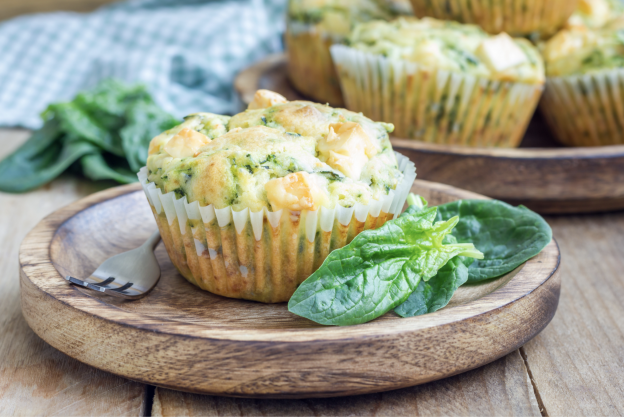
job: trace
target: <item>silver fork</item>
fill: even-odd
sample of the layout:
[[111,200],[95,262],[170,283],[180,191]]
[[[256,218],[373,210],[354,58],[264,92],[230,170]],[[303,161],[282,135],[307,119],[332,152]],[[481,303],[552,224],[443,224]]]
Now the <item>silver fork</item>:
[[160,277],[160,268],[153,250],[162,238],[157,230],[144,244],[137,248],[114,256],[104,261],[85,281],[71,276],[65,276],[66,280],[73,284],[116,297],[133,300],[141,298],[148,294],[156,285]]

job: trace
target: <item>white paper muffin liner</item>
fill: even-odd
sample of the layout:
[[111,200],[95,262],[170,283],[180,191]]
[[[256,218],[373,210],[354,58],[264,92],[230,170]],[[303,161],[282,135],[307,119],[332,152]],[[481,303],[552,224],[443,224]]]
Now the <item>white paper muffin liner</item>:
[[471,75],[422,67],[411,61],[390,59],[343,45],[333,45],[330,50],[336,66],[347,108],[359,112],[374,120],[393,123],[395,127],[394,135],[398,137],[411,138],[427,142],[485,147],[514,147],[519,145],[544,88],[542,82],[534,84],[491,80]]
[[354,207],[346,208],[338,205],[333,209],[322,208],[316,211],[296,211],[282,210],[275,212],[264,211],[253,212],[246,208],[237,212],[230,207],[215,209],[213,205],[201,207],[197,201],[188,203],[186,196],[177,200],[174,192],[164,193],[153,183],[148,181],[147,167],[140,169],[138,176],[156,220],[168,253],[173,263],[185,278],[201,288],[223,296],[267,302],[283,302],[288,300],[299,284],[317,269],[332,250],[345,246],[361,231],[379,227],[400,214],[416,175],[415,165],[406,157],[395,152],[399,168],[404,176],[395,189],[385,196],[366,205],[356,203]]
[[547,77],[546,88],[540,104],[540,110],[558,140],[565,145],[574,146],[594,146],[624,144],[624,69],[605,70],[597,73],[577,76],[561,77]]

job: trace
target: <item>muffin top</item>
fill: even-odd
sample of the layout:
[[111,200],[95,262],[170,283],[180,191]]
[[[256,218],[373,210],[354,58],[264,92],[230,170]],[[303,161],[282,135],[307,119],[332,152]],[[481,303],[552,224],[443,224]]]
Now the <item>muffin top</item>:
[[624,13],[624,3],[620,0],[580,0],[578,8],[575,12],[569,19],[566,25],[567,29],[582,27],[593,29],[600,28],[604,26],[610,21]]
[[603,28],[594,30],[583,27],[578,27],[561,31],[543,45],[542,52],[545,62],[547,76],[567,76],[589,74],[611,69],[624,67],[624,20],[617,19],[612,21]]
[[290,31],[307,30],[312,27],[339,40],[345,38],[356,23],[379,19],[389,20],[400,15],[411,15],[412,11],[409,0],[289,0],[288,25]]
[[217,210],[231,205],[236,212],[248,207],[255,212],[264,209],[316,210],[321,207],[334,208],[336,203],[349,208],[356,203],[367,204],[388,194],[403,179],[387,134],[393,130],[392,124],[376,123],[358,113],[305,101],[288,101],[280,95],[264,90],[259,90],[247,110],[232,117],[206,113],[199,113],[188,116],[182,124],[159,135],[151,141],[147,163],[149,179],[164,193],[175,192],[178,199],[185,195],[189,202],[198,201],[201,206],[213,204]]
[[360,24],[355,27],[347,41],[351,47],[370,53],[379,54],[391,59],[398,59],[414,62],[426,68],[442,69],[460,73],[465,73],[494,80],[534,83],[541,83],[544,79],[543,63],[538,51],[530,42],[524,39],[514,39],[504,33],[493,36],[488,34],[476,25],[465,24],[428,18],[399,18],[391,22],[375,21]]

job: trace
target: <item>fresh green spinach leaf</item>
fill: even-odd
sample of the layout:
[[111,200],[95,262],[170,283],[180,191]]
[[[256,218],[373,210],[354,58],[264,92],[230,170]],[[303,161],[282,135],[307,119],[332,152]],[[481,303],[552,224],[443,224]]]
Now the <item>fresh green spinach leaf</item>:
[[111,179],[124,183],[137,180],[134,174],[146,163],[149,143],[154,136],[178,124],[177,120],[162,110],[155,104],[144,86],[138,85],[129,86],[114,80],[105,80],[92,90],[78,94],[71,102],[51,104],[42,115],[44,122],[42,129],[35,131],[29,140],[12,154],[0,162],[0,191],[15,192],[24,192],[49,182],[66,170],[81,172],[90,179]]
[[45,124],[42,129],[34,133],[32,137],[12,154],[0,162],[0,191],[18,193],[27,191],[38,187],[54,179],[84,155],[98,151],[98,149],[90,143],[73,138],[73,140],[60,140],[58,127],[53,121]]
[[438,271],[436,275],[428,281],[421,280],[415,290],[408,298],[405,302],[398,306],[394,311],[399,315],[403,317],[411,317],[434,312],[446,306],[459,286],[463,285],[468,279],[468,269],[459,256],[452,259]]
[[101,153],[93,153],[82,157],[80,161],[84,175],[91,180],[113,180],[122,183],[131,183],[136,181],[136,175],[133,171],[126,167],[120,166],[109,165]]
[[137,102],[129,107],[126,113],[126,124],[120,131],[124,153],[131,169],[136,172],[146,164],[149,144],[152,138],[164,131],[171,129],[180,123],[179,121],[158,107],[158,106],[150,100]]
[[459,221],[452,233],[460,243],[473,243],[477,249],[484,253],[484,258],[471,262],[468,269],[469,273],[468,284],[501,276],[509,272],[539,253],[552,239],[552,230],[544,219],[536,213],[523,206],[515,207],[497,200],[460,200],[438,206],[437,220],[446,220],[459,216]]
[[362,232],[348,245],[332,252],[318,270],[301,284],[289,301],[288,307],[291,312],[319,323],[330,325],[348,325],[369,322],[404,302],[417,287],[421,280],[428,281],[450,260],[456,256],[461,255],[480,258],[482,254],[469,243],[443,245],[443,238],[452,231],[459,218],[452,218],[442,222],[434,223],[437,212],[437,208],[427,208],[398,218],[377,229]]

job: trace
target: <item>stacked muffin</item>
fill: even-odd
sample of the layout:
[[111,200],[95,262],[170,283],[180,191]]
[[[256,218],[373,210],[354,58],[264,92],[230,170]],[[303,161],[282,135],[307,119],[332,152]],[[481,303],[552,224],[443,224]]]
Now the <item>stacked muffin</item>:
[[[544,91],[541,108],[555,135],[562,143],[570,145],[595,145],[621,143],[623,118],[619,113],[621,81],[620,76],[624,19],[624,6],[620,0],[531,1],[431,0],[411,0],[417,18],[401,17],[391,20],[391,13],[376,20],[362,19],[334,25],[331,19],[323,20],[325,34],[340,26],[341,35],[339,42],[331,42],[331,59],[310,58],[316,63],[333,61],[334,66],[324,71],[332,76],[323,76],[309,69],[306,77],[296,78],[304,70],[292,71],[312,49],[289,43],[290,77],[295,87],[312,97],[300,84],[339,83],[346,107],[377,120],[394,123],[396,136],[437,143],[487,147],[517,147]],[[291,1],[291,11],[296,9],[304,3]],[[540,41],[539,49],[526,39]],[[363,9],[367,3],[356,1]],[[347,36],[345,29],[352,26]]]

